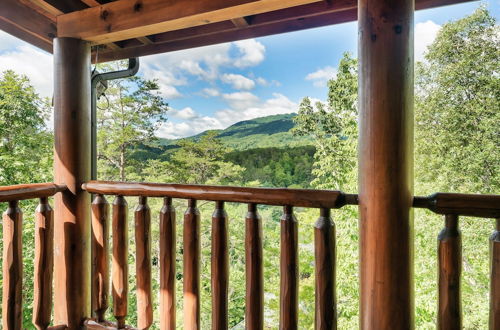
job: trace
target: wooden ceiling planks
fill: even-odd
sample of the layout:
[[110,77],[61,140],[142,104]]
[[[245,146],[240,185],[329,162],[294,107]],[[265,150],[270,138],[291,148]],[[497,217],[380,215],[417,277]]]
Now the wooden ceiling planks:
[[218,22],[240,17],[252,15],[315,2],[319,0],[233,0],[229,2],[225,0],[198,1],[186,0],[169,1],[159,0],[150,0],[146,2],[142,2],[135,0],[121,0],[83,11],[75,12],[64,15],[58,16],[58,37],[80,38],[98,44],[139,37],[147,35]]
[[[52,40],[56,35],[82,38],[99,46],[99,62],[160,53],[274,34],[282,33],[352,21],[357,19],[357,0],[291,0],[287,1],[279,0],[178,0],[172,1],[152,0],[0,0],[0,29],[47,51],[52,52]],[[466,2],[473,0],[416,0],[416,10]]]

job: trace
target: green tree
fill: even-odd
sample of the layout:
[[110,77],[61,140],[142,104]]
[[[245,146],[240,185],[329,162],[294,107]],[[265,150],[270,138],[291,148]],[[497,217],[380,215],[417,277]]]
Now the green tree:
[[320,188],[329,188],[350,190],[356,176],[357,114],[357,60],[352,58],[347,52],[339,62],[337,75],[328,82],[328,103],[317,102],[314,107],[308,97],[303,98],[297,115],[294,119],[296,125],[293,130],[294,134],[299,136],[308,135],[313,136],[316,150],[312,172],[316,178],[311,182],[313,186]]
[[[480,7],[472,15],[444,25],[425,55],[425,61],[417,64],[416,77],[416,175],[423,184],[432,183],[430,190],[439,189],[458,192],[491,193],[498,193],[500,186],[500,73],[499,69],[500,57],[500,30],[494,19],[485,7]],[[426,190],[422,185],[421,189],[417,184],[417,189]]]
[[[133,146],[146,143],[154,140],[156,131],[166,120],[166,113],[168,109],[168,105],[162,97],[159,91],[159,87],[156,81],[144,79],[138,76],[134,76],[129,78],[110,81],[105,96],[98,101],[98,150],[99,172],[101,178],[112,179],[127,180],[127,170],[129,166],[131,172],[139,171],[140,164],[134,164],[128,156]],[[119,69],[120,63],[104,66],[104,70],[109,71]]]
[[9,70],[0,74],[0,184],[4,185],[50,181],[52,177],[52,135],[47,129],[46,123],[49,119],[50,107],[47,100],[40,98],[26,76],[19,75]]
[[209,132],[198,139],[185,139],[178,142],[180,148],[174,153],[169,162],[166,162],[162,164],[157,161],[150,161],[151,165],[162,168],[164,173],[168,173],[167,178],[174,182],[179,183],[208,184],[236,184],[241,178],[244,168],[224,159],[231,150],[222,143],[217,137],[217,132]]

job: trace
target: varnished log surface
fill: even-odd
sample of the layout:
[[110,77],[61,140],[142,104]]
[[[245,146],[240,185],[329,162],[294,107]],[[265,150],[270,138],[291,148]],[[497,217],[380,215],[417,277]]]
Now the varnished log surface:
[[411,210],[413,199],[413,71],[414,0],[358,0],[359,110],[358,176],[360,227],[360,329],[410,329],[414,328],[413,243],[413,218]]
[[96,195],[91,207],[92,215],[92,246],[93,254],[92,295],[92,303],[94,316],[98,322],[104,321],[104,316],[108,307],[108,297],[110,286],[109,259],[109,204],[103,195]]
[[299,286],[298,241],[298,225],[291,206],[285,206],[283,215],[280,221],[281,226],[280,263],[280,329],[286,330],[291,329],[297,329],[298,325],[298,292]]
[[112,221],[113,243],[112,252],[113,256],[112,269],[112,275],[113,313],[117,322],[117,327],[120,329],[125,326],[125,318],[127,315],[128,293],[128,208],[128,204],[123,196],[117,196],[113,203],[113,217]]
[[346,195],[339,191],[321,190],[299,189],[271,188],[257,188],[226,186],[192,185],[174,184],[144,183],[109,182],[103,181],[91,181],[83,184],[82,188],[91,193],[98,193],[108,195],[141,196],[156,197],[166,197],[190,199],[261,204],[268,205],[293,205],[298,207],[327,208],[338,208],[348,204],[357,204],[357,200],[351,195]]
[[34,287],[33,316],[32,321],[37,329],[46,329],[50,323],[51,319],[52,303],[52,289],[53,267],[53,211],[48,202],[48,198],[42,197],[35,213],[35,238]]
[[228,287],[229,275],[228,252],[228,231],[227,233],[228,217],[224,207],[224,202],[216,202],[216,206],[212,216],[211,266],[212,305],[212,329],[222,330],[228,328]]
[[264,319],[264,300],[263,277],[263,250],[262,241],[263,237],[262,230],[262,220],[258,214],[256,204],[249,204],[245,222],[245,260],[246,288],[245,311],[245,325],[247,330],[262,330]]
[[500,218],[496,218],[496,228],[490,238],[490,299],[489,327],[489,329],[500,329]]
[[184,285],[183,289],[184,297],[184,329],[189,330],[196,330],[200,329],[200,214],[196,205],[197,201],[191,198],[188,202],[188,206],[184,215],[183,248],[183,261]]
[[37,184],[22,184],[18,185],[4,186],[0,187],[0,202],[5,202],[18,200],[32,199],[36,198],[49,197],[54,195],[59,192],[66,190],[66,186],[64,184],[44,183],[39,183]]
[[437,193],[426,197],[414,197],[413,207],[427,208],[438,214],[452,214],[468,216],[491,218],[496,218],[500,217],[500,195],[461,194],[455,193]]
[[438,329],[443,330],[462,329],[461,301],[460,296],[460,282],[462,259],[461,234],[458,228],[458,216],[448,214],[445,218],[445,227],[440,233],[438,237],[439,278],[438,283],[439,297],[438,320]]
[[137,301],[138,329],[147,329],[151,326],[153,319],[153,307],[151,283],[151,218],[150,209],[147,203],[147,197],[140,197],[138,206],[135,211],[135,232],[136,254],[136,268],[137,290]]
[[176,299],[175,286],[176,264],[176,217],[175,208],[173,207],[171,198],[165,198],[163,207],[160,212],[160,312],[160,328],[163,330],[175,330],[176,326]]
[[90,45],[82,40],[67,38],[54,38],[54,183],[67,185],[67,190],[55,195],[54,210],[54,295],[54,324],[66,324],[71,330],[81,327],[85,319],[91,317],[91,238],[90,195],[81,189],[81,185],[90,179],[90,162],[91,158],[90,145]]
[[321,209],[320,216],[314,226],[315,248],[315,329],[320,330],[326,330],[337,329],[336,281],[336,248],[335,227],[330,215],[330,209]]
[[23,303],[22,299],[23,289],[22,279],[23,275],[22,252],[22,212],[18,205],[18,201],[10,201],[7,209],[3,215],[3,284],[2,311],[2,323],[3,329],[13,330],[16,329],[22,329],[22,315]]

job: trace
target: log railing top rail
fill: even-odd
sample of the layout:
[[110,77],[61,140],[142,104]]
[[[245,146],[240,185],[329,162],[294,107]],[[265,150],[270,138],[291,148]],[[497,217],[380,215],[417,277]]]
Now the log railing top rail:
[[413,207],[420,208],[426,208],[438,214],[448,215],[452,214],[457,215],[490,218],[500,218],[500,195],[461,194],[457,193],[436,193],[426,197],[414,197]]
[[54,195],[67,189],[66,185],[60,185],[52,183],[37,183],[35,184],[23,184],[7,186],[0,187],[0,202],[6,202],[10,201],[31,199],[38,198],[49,197]]
[[107,181],[91,181],[82,185],[83,189],[91,193],[109,195],[163,197],[217,201],[260,204],[269,205],[291,205],[300,207],[321,208],[339,208],[345,205],[357,205],[357,195],[344,193],[339,191],[327,190],[298,189],[276,188],[261,188],[226,186],[196,185],[178,184],[142,183],[111,182]]
[[[164,197],[218,201],[261,204],[268,205],[291,205],[300,207],[323,208],[339,208],[345,205],[358,205],[358,194],[347,194],[340,191],[328,190],[244,187],[200,185],[123,182],[97,181],[91,181],[82,185],[83,189],[91,193],[110,195]],[[500,195],[491,195],[448,193],[436,193],[426,197],[414,196],[413,207],[418,208],[426,208],[438,214],[450,214],[490,218],[500,218]]]

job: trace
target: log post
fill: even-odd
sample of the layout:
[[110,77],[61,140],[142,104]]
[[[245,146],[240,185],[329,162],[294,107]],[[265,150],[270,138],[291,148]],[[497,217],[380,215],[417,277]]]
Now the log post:
[[360,251],[360,329],[414,329],[413,266],[413,218],[411,209],[413,194],[413,31],[414,0],[360,0],[358,4],[359,48],[359,145],[358,149],[359,171]]
[[91,159],[90,146],[90,45],[84,41],[72,38],[54,38],[54,133],[55,137],[54,182],[58,184],[65,184],[69,189],[55,196],[54,221],[54,264],[55,324],[65,324],[70,329],[76,329],[82,326],[84,319],[90,317],[90,274],[91,270],[90,249],[90,195],[81,189],[82,183],[89,180]]

